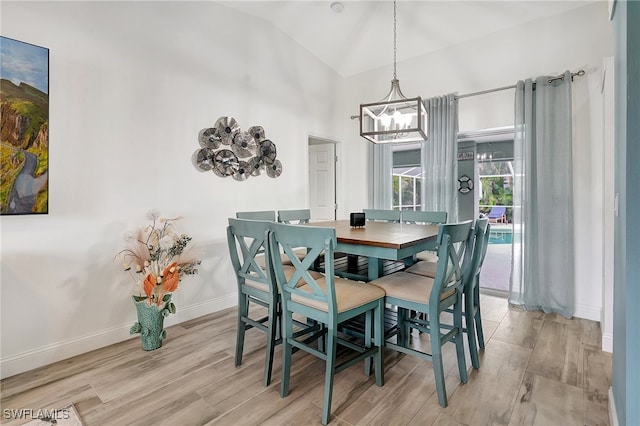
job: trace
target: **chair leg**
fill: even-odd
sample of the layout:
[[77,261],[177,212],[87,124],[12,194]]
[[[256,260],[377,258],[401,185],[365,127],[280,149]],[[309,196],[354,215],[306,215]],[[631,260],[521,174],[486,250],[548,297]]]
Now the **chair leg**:
[[[468,379],[467,376],[466,364],[464,348],[463,336],[462,313],[462,297],[459,293],[456,305],[454,307],[454,326],[458,332],[454,339],[456,347],[458,365],[461,382],[466,383]],[[474,322],[473,319],[471,319],[468,323]]]
[[[282,329],[281,331],[282,325],[281,326],[282,305],[281,303],[278,299],[278,301],[275,306],[276,306],[275,323],[275,338],[276,340],[281,339],[282,335]],[[279,295],[278,298],[279,300]]]
[[[369,336],[373,336],[373,345],[377,348],[374,355],[365,359],[365,375],[371,376],[372,361],[375,372],[376,385],[380,386],[384,385],[383,355],[385,338],[384,335],[384,299],[381,299],[379,304],[375,309],[372,316],[370,311],[366,314],[365,331],[365,344],[367,348],[371,347],[372,340]],[[373,322],[370,321],[373,315]]]
[[385,311],[384,299],[380,299],[378,306],[374,312],[374,343],[377,347],[377,351],[374,357],[375,367],[375,372],[376,384],[383,387],[384,383],[383,356],[384,344],[384,309]]
[[267,335],[266,355],[265,360],[264,378],[263,381],[265,386],[269,386],[271,380],[274,352],[277,338],[279,321],[278,320],[279,313],[278,308],[277,301],[271,301],[268,311],[268,323],[269,325]]
[[411,319],[412,319],[410,310],[404,310],[403,314],[404,336],[404,347],[408,347],[412,344],[413,338],[413,329],[411,326]]
[[478,369],[479,367],[479,361],[478,350],[476,340],[476,335],[474,323],[475,323],[474,306],[473,302],[474,298],[473,295],[465,295],[464,299],[465,301],[465,319],[467,331],[467,337],[469,348],[471,360],[473,368]]
[[325,349],[325,345],[326,337],[325,339],[326,333],[322,331],[324,330],[322,329],[326,328],[322,323],[321,325],[321,332],[320,336],[317,340],[318,349],[319,351],[324,353],[326,348]]
[[485,342],[484,338],[481,318],[481,314],[479,298],[479,283],[477,283],[475,287],[474,296],[474,310],[475,314],[474,315],[475,325],[479,347],[483,350],[485,349]]
[[477,336],[479,348],[483,350],[485,349],[485,344],[482,326],[480,308],[479,305],[476,309],[475,316],[475,325]]
[[283,356],[281,376],[281,392],[280,390],[281,397],[286,397],[289,393],[289,387],[291,367],[292,350],[292,346],[289,341],[293,335],[292,315],[291,312],[282,312],[282,350]]
[[242,361],[243,350],[245,333],[246,329],[246,325],[242,319],[248,317],[248,295],[240,293],[239,296],[238,309],[237,332],[236,342],[235,361],[235,366],[237,367],[241,365]]
[[402,308],[398,308],[397,314],[398,316],[398,333],[397,344],[408,348],[410,344],[411,328],[408,320],[410,316],[410,311],[406,309]]
[[[370,348],[372,340],[372,313],[373,312],[369,311],[365,313],[365,321],[364,342],[366,348]],[[371,376],[372,361],[372,357],[367,357],[365,360],[365,376]]]
[[436,385],[436,389],[439,403],[442,407],[447,407],[447,400],[444,373],[441,345],[440,328],[439,320],[435,319],[431,322],[430,333],[430,337],[432,352],[432,360]]
[[330,325],[326,339],[326,346],[327,350],[326,355],[325,381],[322,414],[322,424],[326,425],[330,422],[331,410],[332,394],[335,368],[336,348],[337,344],[335,332],[337,331]]

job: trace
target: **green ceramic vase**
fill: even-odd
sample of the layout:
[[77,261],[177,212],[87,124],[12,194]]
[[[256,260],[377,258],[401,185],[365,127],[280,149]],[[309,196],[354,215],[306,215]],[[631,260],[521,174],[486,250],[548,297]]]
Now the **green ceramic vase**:
[[142,300],[133,295],[133,299],[136,307],[138,320],[130,329],[130,334],[141,333],[142,350],[151,351],[162,347],[162,342],[166,336],[166,330],[164,330],[164,318],[170,314],[175,312],[175,308],[174,304],[170,302],[171,295],[166,295],[163,300],[161,307],[154,303],[149,304],[146,298]]

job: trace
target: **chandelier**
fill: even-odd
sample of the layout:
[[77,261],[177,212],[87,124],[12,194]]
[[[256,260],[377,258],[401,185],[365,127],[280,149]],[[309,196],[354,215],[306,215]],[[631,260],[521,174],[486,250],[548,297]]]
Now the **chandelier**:
[[394,0],[393,19],[394,24],[393,43],[394,52],[393,67],[393,77],[389,93],[379,102],[360,104],[360,135],[373,143],[400,143],[425,141],[427,137],[426,132],[426,112],[421,97],[407,98],[402,92],[397,78],[396,63],[397,49],[396,45],[397,37],[396,27],[397,23],[396,14],[397,6]]

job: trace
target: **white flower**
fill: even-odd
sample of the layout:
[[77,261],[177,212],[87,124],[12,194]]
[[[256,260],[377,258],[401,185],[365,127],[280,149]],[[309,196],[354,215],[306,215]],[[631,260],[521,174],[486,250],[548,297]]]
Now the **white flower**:
[[130,242],[135,240],[136,238],[136,233],[133,231],[132,230],[128,230],[124,235],[124,239],[126,242]]
[[174,239],[173,237],[169,235],[164,235],[159,242],[159,247],[163,250],[169,250],[174,244]]
[[150,220],[154,220],[154,221],[160,217],[160,213],[158,209],[152,209],[148,212],[147,213],[147,218]]
[[[172,266],[168,269],[169,265],[177,261],[178,256],[174,252],[180,252],[191,238],[184,234],[178,233],[174,223],[178,218],[169,219],[162,217],[157,209],[152,209],[147,214],[147,218],[154,222],[134,232],[128,230],[124,235],[127,246],[117,254],[123,259],[122,267],[125,271],[129,271],[134,279],[137,286],[135,293],[143,298],[146,293],[149,302],[160,304],[166,295],[176,289],[175,280],[175,273],[179,281],[183,273],[189,275],[197,273],[196,267],[200,264],[200,260],[192,259],[180,266]],[[149,289],[144,287],[147,275],[152,275],[157,281],[149,295]],[[165,274],[171,274],[171,287],[165,290],[164,285],[166,278]]]

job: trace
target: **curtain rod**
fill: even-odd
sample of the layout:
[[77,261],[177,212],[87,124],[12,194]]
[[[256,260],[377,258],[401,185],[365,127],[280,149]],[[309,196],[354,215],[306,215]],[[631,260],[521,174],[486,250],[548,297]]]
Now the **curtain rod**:
[[[516,85],[509,85],[511,86],[506,86],[498,88],[492,89],[460,95],[454,97],[456,100],[459,99],[479,95],[500,91],[505,90],[516,88]],[[574,73],[571,73],[571,78],[573,82],[573,77],[578,76],[584,76],[586,71],[580,70]],[[548,79],[549,84],[550,83],[556,80],[560,80],[564,79],[564,75],[559,75],[561,76],[552,77]]]
[[[494,92],[516,88],[516,85],[507,86],[476,92],[454,96],[454,99],[458,100],[458,99],[480,95]],[[574,73],[571,73],[571,77],[572,81],[575,76],[585,76],[585,70],[580,70]],[[548,81],[550,83],[556,80],[560,80],[564,79],[564,74],[558,76],[549,78]],[[349,119],[358,119],[361,117],[358,115],[352,115]]]

